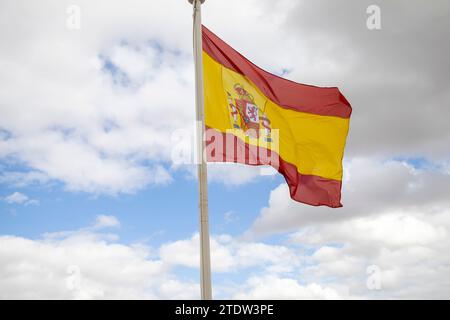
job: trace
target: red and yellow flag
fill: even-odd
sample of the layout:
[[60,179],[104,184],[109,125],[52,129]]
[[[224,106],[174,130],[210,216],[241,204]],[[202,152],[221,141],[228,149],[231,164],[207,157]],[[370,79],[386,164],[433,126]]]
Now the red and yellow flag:
[[349,103],[336,87],[324,88],[301,84],[281,78],[263,70],[252,63],[203,26],[202,35],[207,160],[211,162],[233,162],[254,165],[271,165],[281,173],[289,186],[291,198],[297,201],[317,206],[341,207],[342,161],[352,108]]

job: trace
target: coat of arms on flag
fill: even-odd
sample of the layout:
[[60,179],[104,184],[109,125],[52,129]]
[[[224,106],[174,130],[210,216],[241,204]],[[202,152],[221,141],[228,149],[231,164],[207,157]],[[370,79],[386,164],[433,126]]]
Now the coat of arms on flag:
[[233,129],[243,130],[244,134],[250,137],[257,138],[263,137],[267,142],[271,142],[271,132],[270,121],[262,109],[256,103],[253,95],[246,90],[239,82],[233,85],[234,95],[227,90],[227,98],[230,111],[230,118]]

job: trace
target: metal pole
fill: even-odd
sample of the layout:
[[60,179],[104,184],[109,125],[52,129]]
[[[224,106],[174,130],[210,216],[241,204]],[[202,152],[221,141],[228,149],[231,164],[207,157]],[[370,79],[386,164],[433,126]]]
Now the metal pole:
[[200,267],[201,289],[201,296],[202,300],[212,300],[210,256],[210,245],[208,219],[207,186],[207,165],[203,155],[205,150],[204,131],[204,106],[203,83],[202,44],[201,9],[201,4],[206,0],[187,0],[192,4],[194,9],[193,18],[193,34],[194,50],[196,101],[196,112],[197,154],[198,168],[199,190],[200,226]]

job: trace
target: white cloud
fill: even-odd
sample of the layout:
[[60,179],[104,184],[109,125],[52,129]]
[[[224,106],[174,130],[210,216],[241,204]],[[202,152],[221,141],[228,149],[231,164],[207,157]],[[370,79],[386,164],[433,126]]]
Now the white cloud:
[[3,198],[4,201],[9,204],[15,204],[34,205],[39,204],[39,201],[35,199],[31,199],[26,195],[17,191]]
[[[291,241],[296,244],[312,248],[314,254],[308,258],[309,266],[302,271],[304,281],[311,281],[315,279],[326,279],[335,285],[346,286],[351,295],[367,298],[396,298],[409,299],[413,298],[440,299],[450,296],[450,282],[448,278],[450,258],[447,253],[450,248],[450,224],[449,211],[445,210],[437,214],[433,214],[414,211],[406,213],[387,212],[376,216],[355,217],[344,221],[336,221],[302,228],[291,235]],[[380,271],[379,277],[381,285],[381,291],[368,290],[366,283],[369,276],[366,271],[370,265],[376,266]]]
[[332,300],[345,298],[345,296],[340,293],[335,289],[328,287],[324,287],[315,283],[313,283],[306,285],[302,285],[296,280],[289,278],[281,278],[273,276],[261,276],[248,279],[242,291],[237,293],[232,297],[235,299],[332,299]]
[[150,47],[146,47],[142,50],[135,50],[126,45],[113,47],[110,57],[112,64],[124,73],[129,79],[131,83],[141,84],[147,80],[151,80],[157,70],[152,64],[153,63],[157,62],[157,56],[158,54],[155,48]]
[[[77,231],[65,231],[45,235],[40,239],[34,240],[12,236],[0,236],[0,295],[2,299],[24,298],[81,299],[104,299],[137,298],[190,299],[199,297],[199,286],[196,277],[192,280],[175,273],[174,266],[185,266],[198,269],[198,234],[189,239],[165,243],[157,250],[141,244],[126,245],[117,243],[117,239],[110,235],[94,232],[92,228],[84,228]],[[251,266],[261,266],[265,275],[272,274],[274,279],[282,270],[278,266],[295,265],[295,253],[282,246],[274,246],[261,243],[245,243],[226,235],[212,237],[213,271],[231,275],[238,270],[242,271]],[[234,294],[245,294],[246,290],[253,290],[249,295],[254,295],[254,288],[243,287],[240,282],[233,286],[236,291],[229,292],[231,280],[226,285],[216,284],[215,293],[220,297],[230,297]],[[116,218],[99,216],[97,220],[108,221],[107,226],[116,225]],[[318,294],[311,292],[311,298]]]
[[110,215],[97,215],[95,220],[90,226],[81,228],[77,230],[70,230],[51,232],[47,232],[42,235],[44,239],[51,240],[61,240],[66,238],[73,237],[77,239],[102,239],[108,241],[116,241],[119,239],[118,235],[111,233],[99,233],[101,230],[109,228],[117,228],[121,226],[121,224],[117,217]]
[[0,236],[0,298],[5,299],[116,299],[153,299],[157,298],[168,299],[180,298],[187,299],[199,298],[198,284],[193,281],[186,282],[175,277],[161,260],[150,257],[151,248],[141,245],[124,245],[106,240],[99,234],[81,232],[76,232],[56,238],[47,238],[35,240],[11,236]]
[[[70,31],[65,28],[66,9],[63,3],[48,2],[33,6],[20,1],[13,6],[2,2],[2,14],[7,12],[14,32],[25,34],[9,41],[11,45],[2,50],[2,73],[0,80],[4,89],[0,95],[2,117],[0,121],[2,132],[0,143],[0,157],[28,167],[31,172],[38,172],[43,176],[33,180],[27,175],[3,172],[4,179],[15,179],[18,184],[26,184],[33,181],[46,182],[53,180],[64,182],[68,190],[102,193],[134,192],[149,184],[164,184],[172,181],[169,173],[161,164],[170,159],[170,144],[166,143],[172,131],[186,125],[193,120],[192,77],[192,60],[186,51],[180,50],[178,40],[165,42],[173,33],[161,27],[163,21],[157,17],[170,16],[164,13],[173,5],[173,13],[182,10],[176,2],[161,6],[137,0],[135,5],[147,13],[127,15],[127,8],[112,4],[105,7],[88,2],[79,3],[82,14],[82,27],[80,31]],[[127,79],[126,88],[116,83],[113,68]],[[0,39],[7,39],[12,30],[2,30]],[[148,27],[134,29],[143,22]],[[117,28],[116,21],[122,21],[123,27]],[[187,43],[182,35],[174,38]],[[25,20],[23,12],[33,12],[28,16]],[[49,55],[48,47],[56,48]],[[149,19],[148,12],[156,15]],[[184,21],[176,18],[178,25]],[[135,30],[146,30],[137,34]],[[185,21],[190,19],[188,14]]]
[[37,184],[44,184],[49,182],[48,176],[44,173],[36,171],[23,172],[7,171],[0,174],[0,183],[5,184],[16,187],[23,187],[28,185]]
[[426,218],[426,215],[410,212],[407,213],[403,212],[400,213],[390,212],[388,214],[384,214],[368,217],[359,217],[348,220],[344,223],[333,226],[328,231],[326,226],[323,231],[315,237],[309,238],[308,232],[292,237],[302,243],[312,243],[316,242],[323,243],[324,238],[327,239],[340,238],[352,243],[366,241],[370,243],[376,243],[381,246],[384,245],[394,248],[409,247],[409,246],[420,245],[424,246],[441,241],[445,241],[449,235],[445,225],[435,224],[432,223],[432,217]]
[[317,208],[294,202],[290,199],[287,186],[283,183],[271,192],[268,206],[262,209],[260,215],[255,222],[250,233],[259,234],[287,231],[313,224],[326,223],[332,221],[342,221],[357,216],[377,215],[386,212],[406,212],[418,208],[424,212],[438,212],[450,205],[450,176],[445,172],[438,169],[416,169],[403,161],[386,161],[369,158],[355,158],[346,162],[343,185],[343,208],[333,209],[322,207]]
[[[256,242],[248,242],[233,238],[227,235],[211,237],[211,267],[214,272],[224,273],[229,272],[234,272],[240,269],[253,268],[261,268],[270,273],[279,273],[292,271],[295,267],[301,265],[295,252],[287,247],[279,245],[272,245]],[[160,255],[165,262],[174,265],[180,265],[193,268],[198,268],[200,259],[199,246],[199,237],[196,233],[190,239],[174,241],[163,245],[160,249]]]
[[95,229],[100,229],[105,228],[116,227],[120,226],[120,222],[119,221],[115,216],[109,215],[100,215],[96,217],[96,221],[93,227]]
[[19,192],[15,192],[4,198],[4,202],[5,201],[8,203],[18,203],[20,204],[25,202],[29,199],[28,196],[25,195]]
[[[22,298],[61,298],[65,299],[78,298],[107,298],[134,297],[151,298],[157,294],[150,287],[158,283],[158,279],[163,271],[158,261],[146,261],[145,253],[126,246],[115,244],[109,244],[98,241],[68,238],[60,241],[35,241],[17,237],[0,237],[2,243],[0,255],[2,261],[0,269],[1,295],[3,299]],[[79,276],[81,280],[80,286],[73,288],[67,284],[74,276]],[[70,268],[74,264],[81,273],[75,275],[70,272]]]

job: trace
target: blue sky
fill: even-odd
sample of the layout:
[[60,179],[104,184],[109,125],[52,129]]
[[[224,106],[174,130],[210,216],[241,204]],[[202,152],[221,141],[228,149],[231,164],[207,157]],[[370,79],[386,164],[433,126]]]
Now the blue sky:
[[[173,163],[174,144],[192,153],[194,118],[194,81],[191,6],[176,0],[161,3],[142,0],[103,3],[99,1],[42,1],[38,4],[21,1],[1,1],[0,56],[0,250],[0,298],[108,299],[113,298],[161,299],[199,298],[198,190],[195,166]],[[382,28],[373,30],[366,26],[368,1],[306,1],[291,0],[207,1],[203,7],[203,23],[258,66],[292,80],[317,86],[338,86],[354,107],[344,161],[343,208],[312,207],[291,201],[284,179],[280,175],[262,176],[258,168],[239,165],[209,165],[209,206],[214,297],[221,298],[305,299],[450,298],[450,148],[448,60],[448,22],[449,2],[435,0],[432,5],[419,1],[379,1]]]
[[[172,184],[164,186],[150,186],[134,194],[106,195],[94,195],[82,192],[67,192],[62,184],[55,182],[45,186],[35,185],[18,188],[3,183],[1,187],[1,194],[3,199],[15,192],[19,192],[39,202],[35,204],[1,202],[2,221],[0,229],[1,233],[38,239],[43,233],[77,229],[91,224],[99,214],[113,215],[120,220],[122,226],[118,233],[123,243],[148,241],[153,245],[158,245],[169,240],[188,237],[198,230],[198,182],[192,177],[187,177],[185,173],[174,173]],[[274,177],[260,177],[257,181],[243,186],[225,186],[213,182],[209,184],[209,213],[211,221],[211,232],[216,234],[225,233],[237,236],[247,230],[259,213],[260,208],[267,205],[267,198],[270,191],[285,180],[280,176]],[[226,214],[230,215],[231,222],[226,220]]]

